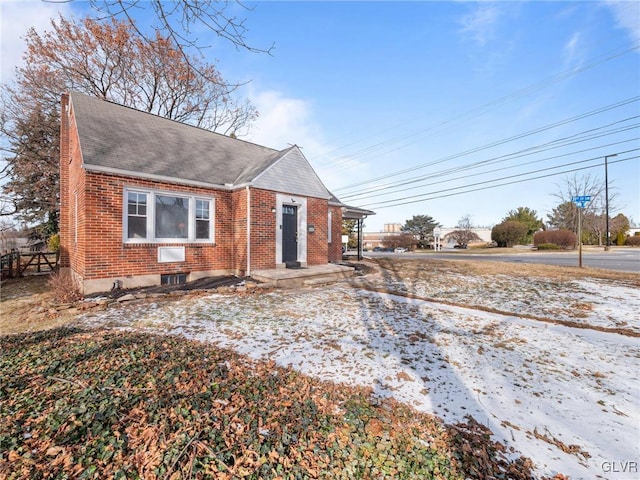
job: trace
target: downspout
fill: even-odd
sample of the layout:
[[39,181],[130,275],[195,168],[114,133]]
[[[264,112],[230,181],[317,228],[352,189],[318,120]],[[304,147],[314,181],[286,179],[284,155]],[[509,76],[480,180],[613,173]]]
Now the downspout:
[[246,243],[247,252],[246,250],[247,264],[245,274],[246,278],[251,276],[251,198],[250,189],[248,185],[246,186],[247,198],[247,245]]

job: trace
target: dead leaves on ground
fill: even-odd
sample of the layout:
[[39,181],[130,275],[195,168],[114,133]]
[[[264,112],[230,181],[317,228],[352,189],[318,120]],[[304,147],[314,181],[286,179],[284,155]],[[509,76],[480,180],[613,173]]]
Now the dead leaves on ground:
[[394,401],[372,402],[370,390],[320,382],[269,362],[251,362],[234,353],[180,338],[128,333],[58,329],[40,333],[0,338],[0,478],[133,478],[156,479],[197,478],[235,479],[240,478],[427,478],[448,479],[497,477],[519,479],[531,478],[531,465],[528,459],[508,460],[502,445],[491,441],[489,430],[470,419],[467,423],[451,427]]
[[577,445],[567,445],[556,438],[548,432],[542,434],[538,432],[536,428],[534,428],[533,435],[536,438],[557,447],[561,450],[566,453],[575,455],[579,458],[587,459],[591,457],[589,453]]

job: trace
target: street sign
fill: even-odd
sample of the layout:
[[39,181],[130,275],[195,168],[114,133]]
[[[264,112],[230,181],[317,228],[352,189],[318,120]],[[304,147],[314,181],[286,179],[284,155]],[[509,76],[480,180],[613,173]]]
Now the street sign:
[[576,206],[580,208],[584,208],[587,203],[591,201],[591,196],[587,195],[583,195],[585,196],[573,196],[572,198],[572,202],[576,204]]
[[436,227],[433,229],[433,233],[435,237],[440,237],[441,233],[441,229],[440,227]]

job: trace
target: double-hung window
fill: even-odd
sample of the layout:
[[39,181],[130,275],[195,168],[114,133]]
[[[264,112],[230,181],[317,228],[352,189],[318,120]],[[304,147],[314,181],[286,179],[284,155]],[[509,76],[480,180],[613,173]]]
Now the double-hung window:
[[133,189],[126,189],[124,197],[126,201],[124,220],[124,241],[128,243],[145,242],[212,242],[214,238],[213,223],[214,199],[191,195]]
[[139,192],[127,192],[127,237],[129,239],[143,239],[147,238],[147,216],[148,194]]
[[196,229],[195,236],[196,240],[209,239],[211,230],[211,200],[196,199],[195,228]]

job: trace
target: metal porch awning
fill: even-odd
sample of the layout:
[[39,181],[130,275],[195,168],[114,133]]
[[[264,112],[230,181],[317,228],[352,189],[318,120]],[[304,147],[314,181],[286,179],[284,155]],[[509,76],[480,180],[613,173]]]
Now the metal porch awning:
[[342,203],[334,195],[329,202],[332,205],[340,206],[342,211],[342,218],[349,220],[356,220],[357,232],[357,256],[358,260],[362,260],[363,242],[363,223],[364,219],[371,215],[375,215],[375,212],[363,208],[350,206]]

